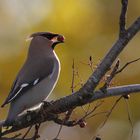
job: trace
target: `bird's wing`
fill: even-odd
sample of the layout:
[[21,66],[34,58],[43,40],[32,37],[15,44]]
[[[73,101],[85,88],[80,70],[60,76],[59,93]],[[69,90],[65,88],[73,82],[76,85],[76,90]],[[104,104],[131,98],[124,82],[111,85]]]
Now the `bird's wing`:
[[[3,103],[1,107],[3,107],[7,104],[11,102],[17,98],[21,95],[25,93],[26,91],[35,86],[43,79],[49,76],[53,71],[54,61],[52,59],[48,59],[45,63],[41,61],[42,62],[36,62],[34,65],[28,61],[29,62],[24,64],[24,65],[17,76],[17,77],[14,83],[13,84],[10,92],[4,103]],[[26,70],[25,68],[26,66]]]

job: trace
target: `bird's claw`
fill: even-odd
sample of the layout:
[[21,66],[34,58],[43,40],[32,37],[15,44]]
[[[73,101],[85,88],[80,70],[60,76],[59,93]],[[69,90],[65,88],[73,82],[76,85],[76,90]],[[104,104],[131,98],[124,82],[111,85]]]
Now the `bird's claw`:
[[53,100],[49,102],[45,101],[42,101],[44,107],[47,107],[53,104],[54,101]]

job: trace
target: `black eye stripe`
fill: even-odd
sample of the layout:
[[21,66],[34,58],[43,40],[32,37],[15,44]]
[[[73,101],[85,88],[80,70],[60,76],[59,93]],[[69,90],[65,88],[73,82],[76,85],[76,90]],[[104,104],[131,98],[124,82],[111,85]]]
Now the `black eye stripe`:
[[49,39],[50,40],[57,36],[59,36],[59,34],[55,34],[50,32],[36,32],[38,33],[34,33],[29,37],[42,36]]
[[50,40],[55,37],[59,35],[55,34],[47,33],[45,34],[41,34],[39,35],[47,38]]

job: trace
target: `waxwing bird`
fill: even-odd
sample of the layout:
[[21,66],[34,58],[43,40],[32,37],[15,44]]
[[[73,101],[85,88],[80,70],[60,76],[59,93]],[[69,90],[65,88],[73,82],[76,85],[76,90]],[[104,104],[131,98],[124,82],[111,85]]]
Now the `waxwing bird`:
[[46,100],[54,88],[57,82],[59,76],[60,70],[60,63],[58,58],[54,50],[55,46],[60,43],[64,43],[64,37],[61,35],[48,32],[37,32],[39,33],[35,33],[30,36],[32,39],[30,44],[28,53],[27,58],[24,64],[18,74],[13,84],[10,92],[7,98],[1,107],[3,107],[7,104],[10,103],[10,107],[9,111],[8,116],[4,124],[8,124],[8,125],[12,123],[20,113],[39,104],[43,101]]

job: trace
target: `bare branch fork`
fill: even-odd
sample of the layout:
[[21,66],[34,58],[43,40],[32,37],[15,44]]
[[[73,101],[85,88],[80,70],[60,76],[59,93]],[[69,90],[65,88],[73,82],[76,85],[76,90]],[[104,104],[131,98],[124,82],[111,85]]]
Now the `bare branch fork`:
[[[62,124],[68,126],[73,126],[78,122],[68,120],[64,122],[63,120],[59,119],[59,118],[58,114],[74,109],[79,106],[87,104],[99,99],[115,96],[131,94],[133,93],[140,92],[140,84],[136,84],[121,86],[108,88],[108,86],[106,86],[106,93],[102,90],[95,90],[98,85],[100,81],[110,69],[113,63],[132,38],[139,32],[140,28],[140,17],[137,18],[131,26],[126,29],[126,16],[128,0],[122,0],[122,7],[120,16],[119,27],[119,37],[117,40],[97,67],[84,85],[77,91],[65,97],[63,97],[57,100],[52,102],[49,104],[43,104],[41,108],[36,110],[29,113],[26,113],[21,116],[20,116],[14,121],[11,129],[6,130],[3,132],[1,132],[1,136],[14,132],[21,129],[26,128],[35,124],[41,123],[47,121],[54,121],[55,123]],[[114,72],[120,72],[118,71],[120,70],[116,71]]]

